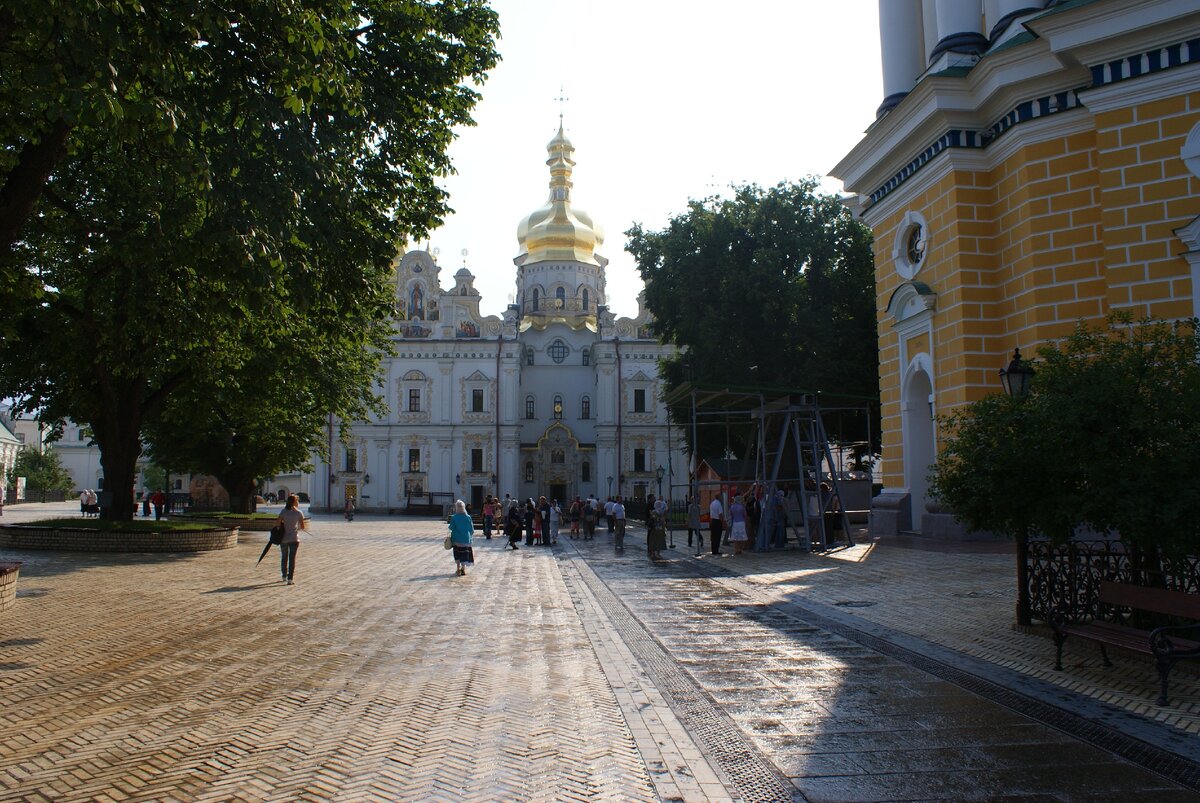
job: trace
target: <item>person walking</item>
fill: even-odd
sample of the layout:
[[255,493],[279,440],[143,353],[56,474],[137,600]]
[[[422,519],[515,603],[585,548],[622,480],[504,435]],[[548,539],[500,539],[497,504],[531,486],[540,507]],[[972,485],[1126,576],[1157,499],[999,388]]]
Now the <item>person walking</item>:
[[450,520],[449,525],[450,535],[457,576],[466,576],[466,566],[473,565],[473,520],[467,512],[465,503],[461,500],[456,500],[454,507],[455,511]]
[[530,496],[525,503],[523,518],[525,529],[525,546],[532,546],[535,542],[535,524],[538,514],[533,500]]
[[569,509],[570,525],[570,536],[573,540],[578,538],[579,533],[579,523],[581,515],[581,499],[577,496],[571,504]]
[[729,510],[730,531],[729,538],[734,550],[733,554],[736,556],[742,553],[748,540],[747,522],[748,516],[747,509],[743,503],[741,495],[735,495],[730,505]]
[[647,548],[649,560],[658,560],[662,558],[661,551],[666,548],[666,540],[664,512],[653,494],[650,494],[647,499],[646,517],[647,537]]
[[596,500],[590,495],[583,507],[584,540],[592,540],[595,536],[597,513]]
[[540,496],[538,503],[538,516],[540,525],[541,543],[544,546],[551,546],[550,517],[551,506],[546,496]]
[[505,549],[510,547],[515,551],[519,549],[517,544],[521,539],[521,534],[523,522],[519,506],[510,498],[506,496],[508,501],[505,526],[508,541]]
[[626,512],[620,496],[616,496],[613,501],[612,513],[614,522],[614,545],[616,550],[623,552],[626,521]]
[[163,514],[163,510],[165,502],[165,496],[161,488],[159,489],[152,495],[151,500],[156,520],[161,520]]
[[603,510],[609,535],[613,535],[615,523],[613,511],[614,501],[615,500],[610,496],[603,506]]
[[557,499],[551,500],[549,511],[549,532],[551,545],[557,544],[557,540],[561,524],[562,512],[560,505]]
[[482,518],[483,530],[486,540],[491,540],[491,536],[494,514],[494,508],[491,494],[485,496],[482,509]]
[[724,508],[719,494],[714,496],[709,506],[710,524],[710,538],[711,554],[716,555],[721,554],[720,550],[722,537],[724,526]]
[[693,542],[693,532],[696,538],[695,554],[699,555],[702,548],[702,534],[700,516],[700,509],[698,501],[695,496],[688,497],[687,510],[688,546],[691,547]]
[[281,558],[281,580],[288,585],[294,584],[294,578],[296,559],[299,543],[299,530],[307,530],[303,513],[298,509],[299,501],[298,496],[293,494],[288,496],[284,509],[280,513],[276,520],[276,525],[282,524],[284,528],[284,534],[280,544]]

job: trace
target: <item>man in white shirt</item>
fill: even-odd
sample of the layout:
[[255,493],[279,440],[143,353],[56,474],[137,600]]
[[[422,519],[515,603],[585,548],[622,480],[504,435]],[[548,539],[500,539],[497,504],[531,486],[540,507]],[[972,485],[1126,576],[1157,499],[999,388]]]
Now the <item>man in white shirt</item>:
[[720,496],[716,495],[712,500],[709,507],[710,519],[710,530],[711,550],[713,555],[719,555],[723,530],[724,530],[724,508]]
[[613,501],[612,506],[612,516],[614,523],[614,544],[616,550],[623,551],[623,544],[625,532],[626,516],[625,509],[621,501],[621,497],[617,496]]
[[614,519],[613,514],[614,500],[610,497],[604,504],[603,508],[608,531],[610,535],[613,533],[614,527]]

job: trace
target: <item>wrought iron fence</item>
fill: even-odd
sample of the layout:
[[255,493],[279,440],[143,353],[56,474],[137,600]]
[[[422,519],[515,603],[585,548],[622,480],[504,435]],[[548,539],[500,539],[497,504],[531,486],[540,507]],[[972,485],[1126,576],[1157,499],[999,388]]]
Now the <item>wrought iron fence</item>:
[[1134,550],[1119,541],[1099,540],[1094,541],[1074,541],[1060,545],[1045,541],[1029,541],[1027,557],[1030,609],[1032,617],[1046,621],[1056,615],[1071,621],[1094,619],[1114,620],[1126,613],[1101,606],[1098,599],[1100,581],[1111,581],[1200,594],[1200,556],[1170,558],[1151,552]]

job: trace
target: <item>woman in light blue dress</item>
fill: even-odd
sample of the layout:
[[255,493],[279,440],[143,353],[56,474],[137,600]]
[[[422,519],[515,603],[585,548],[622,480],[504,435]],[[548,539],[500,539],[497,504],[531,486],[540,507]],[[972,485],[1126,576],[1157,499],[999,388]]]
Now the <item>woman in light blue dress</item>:
[[473,564],[473,521],[470,515],[466,512],[465,503],[458,499],[455,503],[455,512],[451,518],[449,524],[453,555],[456,565],[456,575],[461,576],[466,574],[466,567]]

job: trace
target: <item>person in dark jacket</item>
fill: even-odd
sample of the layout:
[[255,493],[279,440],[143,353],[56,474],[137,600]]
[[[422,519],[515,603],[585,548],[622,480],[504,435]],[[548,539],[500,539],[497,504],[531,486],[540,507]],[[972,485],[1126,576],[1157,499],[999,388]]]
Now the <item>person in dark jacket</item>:
[[506,532],[508,540],[506,548],[510,547],[514,550],[520,549],[517,545],[521,538],[521,533],[523,525],[523,521],[519,504],[512,500],[508,507],[506,515]]

